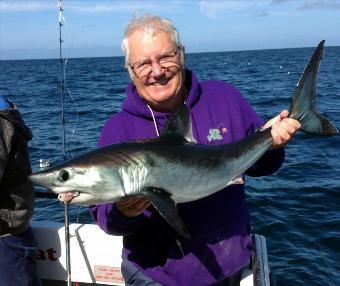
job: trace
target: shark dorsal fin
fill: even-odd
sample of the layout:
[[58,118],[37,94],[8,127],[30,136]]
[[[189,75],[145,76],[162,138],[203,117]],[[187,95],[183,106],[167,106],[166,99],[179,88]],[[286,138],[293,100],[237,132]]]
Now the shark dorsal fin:
[[163,143],[178,144],[197,143],[193,136],[192,129],[192,125],[190,116],[189,111],[186,105],[183,104],[177,108],[172,114],[165,127],[163,132],[160,137],[160,141]]

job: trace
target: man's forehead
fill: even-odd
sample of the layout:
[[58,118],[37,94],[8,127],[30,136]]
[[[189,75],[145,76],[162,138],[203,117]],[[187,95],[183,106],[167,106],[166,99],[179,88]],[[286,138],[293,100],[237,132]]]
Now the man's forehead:
[[130,36],[129,41],[130,53],[130,57],[135,58],[144,57],[148,57],[153,55],[157,55],[166,51],[170,49],[174,49],[176,46],[170,35],[162,31],[152,35],[149,33],[145,33],[141,29],[138,34],[137,31]]
[[137,41],[136,45],[139,45],[144,42],[146,43],[159,40],[162,41],[169,41],[171,44],[173,41],[170,35],[167,33],[161,30],[156,31],[152,30],[139,29],[139,30],[134,31],[129,37],[129,42],[132,44],[136,42]]

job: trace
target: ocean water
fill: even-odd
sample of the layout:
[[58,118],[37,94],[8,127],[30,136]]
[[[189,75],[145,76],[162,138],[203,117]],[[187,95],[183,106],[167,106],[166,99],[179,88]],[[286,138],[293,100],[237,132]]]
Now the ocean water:
[[[252,220],[253,232],[266,235],[271,271],[275,274],[278,285],[340,285],[340,143],[340,136],[328,137],[316,137],[299,132],[286,148],[286,160],[280,170],[272,176],[260,178],[247,178],[247,194]],[[187,55],[187,66],[195,72],[200,79],[217,79],[230,82],[235,85],[253,106],[261,117],[268,119],[278,114],[281,110],[289,108],[289,102],[298,79],[311,55],[314,48],[288,49],[191,54]],[[67,93],[65,103],[65,118],[66,154],[68,158],[72,157],[95,148],[98,135],[106,119],[113,113],[118,112],[124,97],[124,91],[129,79],[123,67],[123,57],[93,58],[68,59],[66,69]],[[29,144],[32,167],[34,171],[39,170],[39,159],[51,160],[55,163],[63,159],[60,93],[60,64],[58,59],[44,60],[0,61],[0,92],[10,97],[19,108],[26,122],[32,129],[35,138]],[[340,127],[340,47],[326,47],[320,70],[318,89],[318,107],[336,126]],[[64,207],[54,199],[36,198],[34,220],[43,220],[64,221]],[[70,222],[91,223],[92,219],[89,215],[85,207],[70,206]]]

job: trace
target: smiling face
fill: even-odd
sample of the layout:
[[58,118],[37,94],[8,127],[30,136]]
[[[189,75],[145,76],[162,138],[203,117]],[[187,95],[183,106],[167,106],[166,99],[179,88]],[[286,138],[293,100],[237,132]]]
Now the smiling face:
[[167,33],[160,31],[153,35],[146,33],[141,30],[137,30],[128,37],[130,51],[129,58],[129,65],[134,67],[136,63],[144,62],[152,65],[149,74],[141,76],[135,68],[132,72],[132,78],[139,94],[154,110],[169,112],[173,110],[184,101],[185,91],[184,85],[185,77],[184,69],[181,65],[179,52],[168,61],[162,64],[162,56],[172,51],[178,51],[178,48]]

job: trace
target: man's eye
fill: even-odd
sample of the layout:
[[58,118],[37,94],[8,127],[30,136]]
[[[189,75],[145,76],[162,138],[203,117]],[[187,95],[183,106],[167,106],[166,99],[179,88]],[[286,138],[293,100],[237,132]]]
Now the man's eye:
[[151,62],[141,62],[143,63],[139,63],[135,65],[135,68],[140,70],[148,68],[150,65],[151,67]]
[[161,56],[163,57],[159,59],[159,62],[162,63],[170,61],[172,58],[172,57],[168,55],[163,55],[165,56]]
[[169,53],[167,53],[163,55],[159,58],[159,62],[161,63],[165,63],[171,61],[173,61],[176,54],[173,52]]

